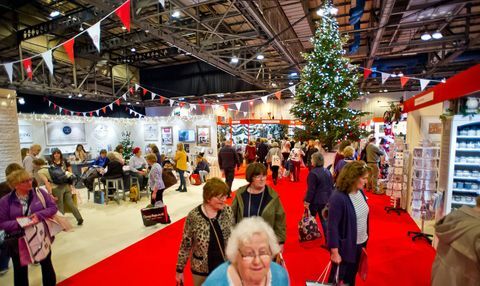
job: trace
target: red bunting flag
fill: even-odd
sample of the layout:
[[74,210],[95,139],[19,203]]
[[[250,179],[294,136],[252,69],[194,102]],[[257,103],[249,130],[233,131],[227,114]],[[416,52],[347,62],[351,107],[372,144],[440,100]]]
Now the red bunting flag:
[[76,115],[79,116],[80,116],[81,113],[80,112],[76,112]]
[[63,110],[65,115],[69,115],[68,114],[70,111],[66,109]]
[[277,91],[276,93],[275,91],[275,96],[279,101],[281,98],[281,91]]
[[165,100],[166,99],[162,96],[160,96],[160,101],[162,105],[163,103]]
[[32,63],[31,58],[26,58],[28,59],[23,60],[23,65],[27,74],[28,77],[31,81],[33,78],[33,74]]
[[106,112],[106,107],[102,107],[102,110],[105,114]]
[[204,113],[205,109],[206,108],[204,104],[200,104],[200,108],[202,113]]
[[93,116],[93,112],[89,112],[89,116],[92,117]]
[[132,94],[133,96],[134,92],[134,88],[132,87],[131,86],[129,90],[130,94]]
[[255,113],[256,112],[251,112],[252,118],[254,117]]
[[118,105],[116,106],[120,106],[120,99],[116,99],[118,100],[115,100],[115,103]]
[[403,88],[410,78],[408,77],[403,77],[405,76],[401,77],[400,76],[401,86]]
[[223,105],[225,112],[228,112],[228,106],[230,105],[227,104],[225,104]]
[[367,68],[365,68],[364,71],[364,77],[365,79],[369,77],[372,72],[372,70]]
[[130,0],[128,0],[118,8],[115,12],[118,17],[119,17],[123,24],[127,29],[130,33],[130,21],[131,23],[130,16]]
[[66,41],[63,45],[64,48],[72,64],[75,62],[74,55],[74,38],[69,39],[71,40]]
[[55,111],[57,107],[57,105],[55,104],[53,104],[54,108]]
[[145,96],[148,91],[147,89],[143,88],[142,87],[143,91],[143,95]]
[[179,105],[181,107],[182,107],[186,104],[184,102],[180,102]]

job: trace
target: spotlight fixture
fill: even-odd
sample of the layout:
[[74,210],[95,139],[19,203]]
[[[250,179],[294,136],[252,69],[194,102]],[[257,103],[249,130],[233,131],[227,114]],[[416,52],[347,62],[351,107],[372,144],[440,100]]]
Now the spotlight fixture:
[[294,84],[291,80],[289,83],[289,85],[293,85]]
[[25,99],[23,97],[19,97],[18,99],[18,103],[21,105],[24,105],[25,103]]
[[388,92],[388,90],[386,89],[382,90],[385,92]]
[[232,57],[230,62],[233,64],[237,64],[239,61],[238,57],[234,56]]
[[136,50],[133,46],[131,49],[132,54],[134,52],[136,52]]
[[122,30],[126,30],[127,28],[124,26],[122,26]]
[[180,12],[177,10],[176,10],[170,15],[174,18],[179,18],[180,16]]
[[264,59],[264,55],[260,54],[259,55],[258,54],[256,58],[259,60],[263,60]]
[[428,32],[425,32],[425,33],[421,35],[421,39],[425,41],[427,41],[433,38],[432,37]]
[[330,9],[330,14],[333,15],[337,15],[338,11],[338,8],[332,7]]
[[289,75],[292,77],[294,77],[298,76],[298,73],[297,72],[293,72]]
[[137,105],[140,104],[138,101],[136,103]]
[[399,72],[397,76],[399,77],[403,77],[405,75],[401,72]]
[[72,95],[69,95],[68,98],[72,98]]
[[57,10],[55,10],[50,13],[50,17],[53,18],[60,16],[61,13]]
[[79,98],[83,97],[83,96],[80,92],[78,95]]
[[433,39],[439,39],[443,38],[443,36],[441,32],[439,31],[437,31],[433,33],[432,36]]
[[217,93],[217,97],[221,98],[224,97],[224,94],[222,93],[218,94]]

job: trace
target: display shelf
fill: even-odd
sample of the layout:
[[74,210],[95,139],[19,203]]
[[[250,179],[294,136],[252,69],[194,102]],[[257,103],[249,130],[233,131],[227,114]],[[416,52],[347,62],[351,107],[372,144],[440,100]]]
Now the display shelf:
[[474,199],[472,202],[461,201],[457,201],[453,200],[452,203],[452,205],[463,205],[472,206],[476,206],[476,203]]
[[457,136],[457,139],[480,139],[480,136]]
[[476,177],[458,177],[454,176],[453,179],[456,180],[462,180],[475,181],[479,181],[480,183],[480,178]]
[[476,190],[460,189],[454,189],[451,191],[458,193],[468,194],[475,193],[478,195],[480,195],[480,190]]
[[456,161],[455,166],[469,166],[476,167],[480,167],[480,163],[465,163],[457,162]]
[[460,152],[480,152],[480,149],[478,148],[458,148],[456,149],[455,150],[455,151]]

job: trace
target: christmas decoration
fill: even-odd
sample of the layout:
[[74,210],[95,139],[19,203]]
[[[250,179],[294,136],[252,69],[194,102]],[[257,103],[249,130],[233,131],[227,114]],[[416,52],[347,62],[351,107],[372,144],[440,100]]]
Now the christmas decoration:
[[123,147],[123,154],[122,154],[124,159],[127,160],[133,155],[133,151],[132,153],[134,143],[131,139],[131,132],[127,131],[123,131],[121,134],[122,137],[120,143]]
[[[362,112],[349,108],[349,104],[360,97],[357,85],[358,75],[356,66],[349,64],[349,60],[341,46],[346,43],[346,38],[340,38],[338,24],[333,15],[325,14],[321,19],[312,42],[314,48],[313,52],[304,55],[307,63],[301,74],[301,80],[296,89],[295,102],[290,112],[301,120],[306,130],[296,129],[296,137],[300,139],[320,139],[330,151],[336,141],[346,139],[357,140],[362,136],[366,136],[365,132],[360,127],[360,118],[368,113]],[[329,11],[332,6],[330,1],[325,1],[324,11]]]

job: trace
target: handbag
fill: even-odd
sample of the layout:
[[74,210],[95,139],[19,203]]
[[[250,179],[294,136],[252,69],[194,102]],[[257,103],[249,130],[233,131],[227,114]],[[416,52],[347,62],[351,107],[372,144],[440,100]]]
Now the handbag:
[[321,238],[321,234],[318,227],[315,217],[312,216],[309,209],[306,206],[304,209],[304,213],[301,219],[298,224],[299,238],[301,242],[314,240],[318,238]]
[[[59,211],[57,211],[57,213],[53,215],[53,217],[45,221],[48,227],[51,236],[53,236],[58,233],[57,229],[59,224],[63,231],[69,231],[73,229],[73,227],[65,216]],[[43,207],[46,208],[46,204],[45,199],[41,191],[37,188],[36,191],[38,197],[41,202]],[[51,234],[54,233],[56,234]]]
[[362,248],[362,251],[359,262],[359,268],[358,273],[360,277],[363,281],[366,281],[368,270],[368,264],[367,253],[365,248]]
[[149,205],[145,208],[141,209],[141,214],[143,222],[145,226],[150,226],[154,225],[158,223],[167,224],[171,222],[167,211],[167,207],[166,205],[157,207],[150,205]]
[[39,262],[46,258],[50,252],[51,245],[52,241],[48,232],[48,227],[42,222],[29,226],[24,229],[25,235],[18,240],[20,262],[22,266],[26,266],[30,264],[35,262]]
[[177,179],[175,175],[172,170],[173,169],[164,168],[162,172],[162,179],[164,183],[166,189],[176,184],[177,183]]
[[[330,286],[336,285],[341,286],[339,285],[343,285],[338,282],[339,278],[339,271],[340,267],[337,267],[335,278],[335,282],[332,284],[325,283],[326,280],[331,266],[331,262],[330,260],[326,267],[316,281],[306,281],[306,286],[323,286],[332,285]],[[322,282],[319,281],[322,280]],[[323,276],[323,281],[322,279]]]

